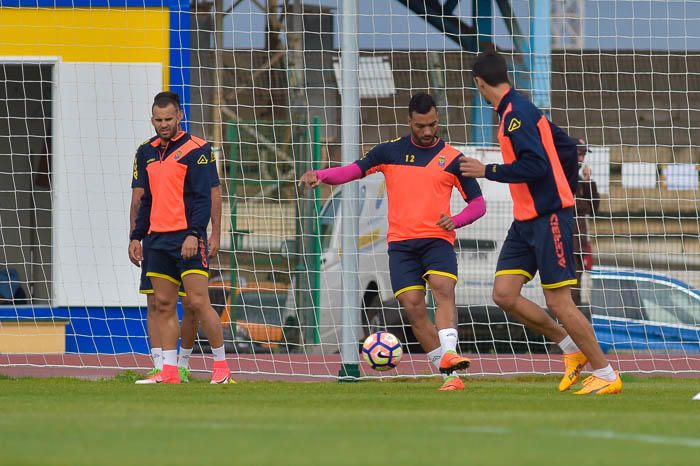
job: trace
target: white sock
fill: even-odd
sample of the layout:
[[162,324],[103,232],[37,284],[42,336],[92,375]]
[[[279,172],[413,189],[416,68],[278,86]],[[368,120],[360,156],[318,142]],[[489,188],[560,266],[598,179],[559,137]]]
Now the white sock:
[[438,330],[438,334],[443,354],[449,351],[456,351],[456,347],[458,342],[458,334],[456,329],[452,328]]
[[159,369],[157,370],[162,370],[163,366],[163,352],[162,348],[151,348],[151,354],[154,366],[154,368]]
[[442,349],[443,348],[439,347],[427,353],[427,355],[429,362],[435,366],[438,370],[439,371],[440,362],[442,355]]
[[180,351],[178,357],[178,367],[187,368],[189,367],[189,360],[191,355],[193,351],[193,347],[188,349],[181,346]]
[[592,374],[597,377],[609,382],[614,382],[617,376],[615,372],[610,364],[605,367],[600,369],[594,370]]
[[224,345],[220,346],[222,347],[217,348],[213,348],[211,349],[214,357],[214,361],[220,361],[225,360],[225,352]]
[[172,349],[174,350],[163,350],[163,364],[165,365],[176,366],[177,362],[177,349]]
[[[439,373],[440,367],[440,362],[443,354],[442,347],[439,347],[427,353],[427,356],[430,363],[434,365]],[[448,376],[441,373],[442,378],[444,379]]]
[[558,343],[558,345],[564,354],[569,354],[573,353],[580,352],[580,350],[571,337],[568,334],[563,340]]

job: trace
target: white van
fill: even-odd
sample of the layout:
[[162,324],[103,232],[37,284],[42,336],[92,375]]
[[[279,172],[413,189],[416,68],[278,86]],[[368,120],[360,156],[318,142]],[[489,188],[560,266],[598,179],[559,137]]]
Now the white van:
[[[491,293],[498,254],[512,220],[512,205],[508,185],[479,179],[487,210],[486,215],[473,224],[457,230],[455,248],[457,252],[459,280],[456,291],[456,303],[458,308],[460,341],[463,351],[537,351],[536,344],[543,345],[543,339],[525,333],[525,328],[508,320],[504,312],[493,304]],[[387,328],[405,342],[416,342],[407,320],[400,310],[392,292],[389,274],[386,234],[388,225],[386,187],[383,175],[379,173],[360,179],[360,203],[358,248],[359,256],[359,280],[362,306],[362,337],[375,330]],[[321,233],[321,276],[318,324],[319,351],[326,353],[338,351],[341,339],[342,314],[341,225],[341,197],[342,187],[338,187],[324,205],[320,215]],[[486,163],[502,163],[501,152],[495,148],[481,148],[465,146],[456,148],[466,155],[479,159]],[[526,285],[524,295],[540,304],[544,304],[538,278]],[[453,214],[462,210],[466,204],[455,188],[450,208]],[[287,306],[292,312],[297,308],[292,290]],[[285,320],[287,328],[292,328],[299,323],[290,315]]]

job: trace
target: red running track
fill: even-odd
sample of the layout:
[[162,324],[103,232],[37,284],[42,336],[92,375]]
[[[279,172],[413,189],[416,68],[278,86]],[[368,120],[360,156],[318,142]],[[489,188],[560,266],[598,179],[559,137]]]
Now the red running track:
[[[105,378],[112,377],[126,370],[142,370],[150,367],[150,356],[141,354],[106,355],[82,354],[48,355],[0,354],[0,373],[9,376]],[[236,379],[257,380],[331,381],[336,379],[341,366],[340,355],[305,354],[285,354],[263,355],[241,354],[237,356],[229,356],[229,362]],[[661,354],[636,352],[608,356],[614,367],[622,372],[670,375],[688,377],[700,377],[700,354]],[[472,363],[468,373],[472,375],[504,375],[560,373],[563,369],[560,355],[521,354],[515,355],[471,355]],[[404,355],[400,366],[395,370],[381,373],[370,370],[366,365],[360,364],[362,375],[369,376],[394,375],[410,376],[435,374],[423,354]],[[209,356],[193,355],[191,359],[191,367],[196,376],[207,377],[212,361]]]

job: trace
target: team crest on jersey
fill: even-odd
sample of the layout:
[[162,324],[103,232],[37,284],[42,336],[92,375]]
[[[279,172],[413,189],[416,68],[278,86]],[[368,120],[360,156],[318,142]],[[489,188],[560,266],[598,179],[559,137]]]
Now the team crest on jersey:
[[438,164],[440,167],[444,167],[446,163],[446,161],[445,156],[439,156]]
[[201,155],[197,162],[197,164],[199,164],[203,165],[209,163],[205,155]]
[[521,126],[521,121],[516,118],[512,118],[510,122],[508,127],[508,131],[511,132],[512,132],[520,128]]
[[175,157],[174,155],[175,160],[179,160],[182,156],[182,151],[178,151],[175,155]]

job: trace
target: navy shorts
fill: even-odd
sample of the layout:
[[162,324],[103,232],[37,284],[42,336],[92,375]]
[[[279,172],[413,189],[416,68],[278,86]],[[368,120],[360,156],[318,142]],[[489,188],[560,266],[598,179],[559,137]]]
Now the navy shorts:
[[[141,263],[141,271],[140,280],[139,293],[144,294],[153,294],[154,292],[153,286],[150,278],[147,274],[148,270],[148,255],[150,251],[150,243],[148,237],[147,237],[142,240],[142,250],[143,260]],[[184,286],[181,282],[179,292],[178,291],[179,296],[186,297],[187,295],[184,290]]]
[[426,290],[425,284],[427,276],[432,274],[450,277],[457,281],[457,259],[453,245],[443,239],[429,238],[418,239],[390,242],[388,248],[390,277],[395,298],[405,291],[414,290]]
[[575,277],[575,265],[573,255],[573,227],[574,221],[572,209],[563,209],[555,213],[544,215],[528,221],[514,221],[509,230],[499,256],[495,275],[524,275],[530,281],[539,270],[542,287],[550,289],[570,285],[574,285],[578,282]]
[[146,275],[147,278],[157,277],[165,279],[180,286],[180,294],[185,295],[182,281],[182,277],[194,273],[200,274],[208,277],[208,263],[207,259],[208,249],[206,241],[199,239],[199,244],[197,254],[192,258],[185,260],[181,254],[181,247],[169,249],[149,248]]
[[150,242],[148,237],[145,237],[142,241],[142,251],[143,259],[141,263],[141,270],[139,292],[143,294],[151,294],[154,292],[152,284],[150,279],[147,275],[148,261],[148,257],[150,250]]

